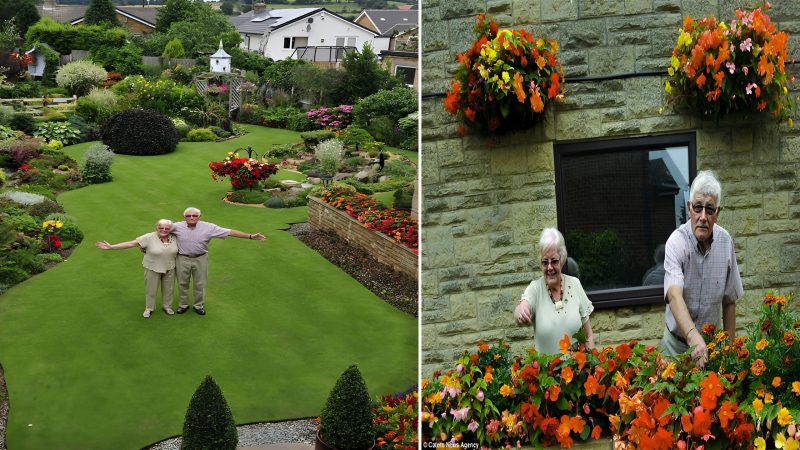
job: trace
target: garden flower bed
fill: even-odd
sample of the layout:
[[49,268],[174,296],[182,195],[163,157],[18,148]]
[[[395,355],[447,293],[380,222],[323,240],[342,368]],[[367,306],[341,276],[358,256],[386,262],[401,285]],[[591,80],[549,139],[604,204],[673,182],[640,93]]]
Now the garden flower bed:
[[327,203],[316,197],[308,197],[308,222],[311,230],[325,230],[332,231],[346,241],[361,248],[377,261],[411,277],[417,280],[417,255],[414,250],[404,245],[384,234],[374,232],[358,221],[354,216]]
[[748,328],[748,333],[729,343],[727,334],[704,326],[710,354],[706,369],[697,368],[687,354],[672,358],[663,356],[654,348],[634,342],[588,351],[581,345],[575,352],[569,349],[570,340],[565,335],[560,355],[544,355],[531,348],[526,355],[511,357],[506,344],[491,346],[480,342],[477,351],[463,353],[455,368],[422,381],[422,404],[423,440],[429,442],[476,443],[488,448],[529,444],[570,448],[574,442],[599,439],[607,447],[609,436],[614,438],[614,448],[627,449],[774,448],[798,448],[797,422],[800,417],[800,381],[795,369],[800,350],[797,330],[800,326],[796,313],[786,308],[792,296],[778,296],[768,293],[760,307],[761,319]]

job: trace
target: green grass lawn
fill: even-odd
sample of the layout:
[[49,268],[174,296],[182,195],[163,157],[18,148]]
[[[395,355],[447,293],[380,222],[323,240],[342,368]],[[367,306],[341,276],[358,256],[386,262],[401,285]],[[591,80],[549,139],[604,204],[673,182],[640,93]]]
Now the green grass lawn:
[[391,147],[386,147],[386,149],[393,154],[403,155],[416,164],[418,164],[419,154],[417,151],[412,151]]
[[[145,157],[116,155],[113,167],[114,181],[61,194],[58,201],[77,219],[86,236],[67,261],[10,289],[0,300],[0,360],[5,370],[11,404],[7,435],[8,449],[136,449],[181,433],[186,408],[193,392],[208,373],[222,388],[238,424],[317,416],[338,376],[351,364],[358,363],[372,397],[405,389],[417,380],[417,320],[385,304],[361,285],[283,230],[291,223],[306,221],[307,208],[265,209],[229,205],[221,201],[230,184],[211,180],[208,164],[236,147],[252,145],[258,152],[272,144],[298,141],[298,133],[250,126],[251,134],[225,143],[181,143],[173,154]],[[263,232],[268,240],[259,242],[233,238],[212,241],[205,318],[192,313],[167,317],[159,308],[150,320],[140,317],[144,308],[141,254],[138,250],[102,251],[92,245],[97,241],[121,242],[151,231],[159,218],[179,220],[187,205],[202,209],[203,219],[246,232]],[[64,149],[79,161],[88,143]]]

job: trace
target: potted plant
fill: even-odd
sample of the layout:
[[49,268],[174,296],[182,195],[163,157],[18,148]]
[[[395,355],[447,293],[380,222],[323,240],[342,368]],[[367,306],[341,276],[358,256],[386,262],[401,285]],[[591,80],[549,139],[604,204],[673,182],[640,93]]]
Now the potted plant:
[[316,435],[315,450],[365,450],[374,448],[375,433],[370,398],[364,381],[356,365],[352,365],[340,376],[330,393],[325,406],[320,415],[320,426]]
[[558,45],[557,41],[535,36],[523,29],[502,29],[484,13],[478,16],[475,28],[476,39],[467,51],[458,55],[459,65],[444,102],[446,111],[460,118],[459,131],[463,133],[466,127],[481,133],[496,134],[528,128],[543,120],[546,106],[551,100],[564,101],[564,76],[561,65],[557,58]]

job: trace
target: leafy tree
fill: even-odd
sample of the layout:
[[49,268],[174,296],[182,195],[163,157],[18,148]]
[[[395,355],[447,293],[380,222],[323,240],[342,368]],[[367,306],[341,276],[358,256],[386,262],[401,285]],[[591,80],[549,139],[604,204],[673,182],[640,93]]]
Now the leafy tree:
[[220,11],[226,15],[230,16],[233,15],[233,3],[230,1],[224,1],[220,7]]
[[226,16],[211,8],[208,4],[194,3],[189,13],[185,19],[171,24],[167,33],[170,39],[180,39],[187,54],[191,55],[200,52],[212,52],[216,50],[221,39],[225,48],[231,48],[239,45],[241,38],[239,34]]
[[232,57],[231,62],[232,66],[238,69],[242,69],[247,71],[256,72],[260,78],[264,72],[273,62],[272,58],[267,58],[257,53],[244,50],[237,46],[230,47],[227,51]]
[[344,73],[334,93],[335,100],[342,104],[353,103],[360,98],[366,97],[377,92],[382,89],[390,88],[400,83],[390,75],[388,71],[381,68],[370,44],[365,42],[361,51],[353,51],[346,54],[342,63]]
[[141,60],[142,50],[136,46],[131,44],[126,44],[121,47],[104,46],[93,49],[91,53],[91,59],[95,62],[103,66],[106,70],[118,72],[127,75],[139,74],[143,72],[143,66]]
[[16,45],[15,39],[18,33],[18,30],[13,20],[7,19],[0,22],[0,48],[9,49],[13,49]]
[[185,51],[183,46],[180,40],[176,38],[169,41],[165,47],[163,52],[161,56],[163,58],[183,58],[185,55]]
[[293,87],[292,75],[296,67],[310,63],[304,60],[292,59],[286,59],[284,60],[276,61],[265,70],[263,75],[264,79],[274,87],[289,90]]
[[161,32],[167,32],[172,24],[178,22],[188,19],[194,7],[194,2],[191,0],[167,0],[166,4],[157,11],[156,18],[157,22],[156,31]]
[[110,0],[91,0],[84,17],[85,24],[90,25],[103,25],[120,26],[120,25],[116,17],[115,9]]
[[40,16],[34,4],[33,0],[22,0],[17,3],[17,11],[14,17],[16,24],[22,36],[26,33],[28,28],[39,20]]
[[331,94],[339,83],[340,73],[334,69],[329,68],[327,69],[318,67],[312,64],[303,64],[295,67],[292,72],[291,78],[298,94],[303,98],[313,100],[319,104],[332,104],[333,100]]
[[235,450],[238,443],[238,435],[233,416],[220,388],[214,381],[211,376],[206,376],[193,395],[188,407],[183,428],[182,450],[204,450],[209,449],[228,450]]

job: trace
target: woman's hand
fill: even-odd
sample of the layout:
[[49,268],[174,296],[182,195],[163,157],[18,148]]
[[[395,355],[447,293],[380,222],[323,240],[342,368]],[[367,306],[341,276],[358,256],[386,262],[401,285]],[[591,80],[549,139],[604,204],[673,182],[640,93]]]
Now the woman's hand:
[[515,309],[514,314],[515,320],[518,325],[530,325],[531,321],[530,306],[527,300],[523,298]]
[[108,242],[104,241],[99,241],[101,242],[96,242],[95,245],[97,247],[105,250],[109,250],[111,249],[111,245]]

